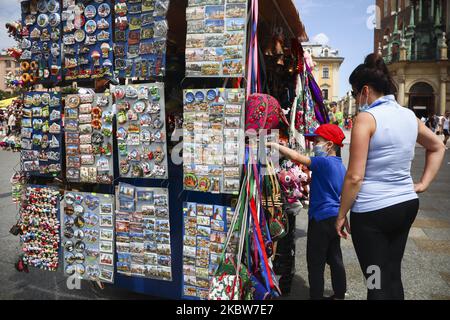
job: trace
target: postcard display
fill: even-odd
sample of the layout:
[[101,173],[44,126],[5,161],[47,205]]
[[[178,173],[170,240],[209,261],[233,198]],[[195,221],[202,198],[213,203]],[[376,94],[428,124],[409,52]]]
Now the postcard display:
[[115,70],[119,70],[119,77],[124,78],[146,78],[154,76],[164,76],[165,72],[165,64],[166,42],[168,27],[166,16],[169,5],[169,0],[130,0],[126,1],[116,1],[115,10],[115,40],[114,44],[115,64]]
[[214,274],[218,266],[227,234],[234,212],[231,208],[227,207],[186,202],[183,206],[184,229],[183,236],[183,296],[186,298],[194,298],[207,299],[208,295],[211,278]]
[[245,60],[247,4],[247,0],[190,0],[186,11],[187,23],[186,58],[186,76],[191,77],[243,77],[245,73]]
[[113,218],[114,210],[114,196],[105,194],[101,194],[78,192],[66,191],[64,198],[64,207],[61,222],[63,226],[62,238],[64,257],[64,271],[67,276],[71,276],[76,274],[79,278],[89,280],[97,280],[110,283],[114,283],[114,222]]
[[23,77],[22,78],[25,82],[53,84],[59,82],[61,78],[61,21],[59,0],[40,0],[36,2],[26,1],[21,2],[22,16],[22,24],[27,27],[27,31],[20,44],[23,51],[21,56]]
[[117,136],[118,144],[120,176],[130,178],[140,178],[167,179],[168,175],[166,131],[165,116],[164,91],[164,83],[138,84],[137,85],[119,86],[113,90],[116,99],[117,117]]
[[184,189],[196,191],[229,194],[239,194],[241,168],[239,164],[239,160],[243,154],[243,146],[240,139],[242,118],[245,100],[245,93],[243,89],[206,89],[202,90],[184,90],[184,97],[183,163],[184,167]]
[[129,276],[143,277],[161,280],[172,281],[172,265],[170,235],[169,208],[168,189],[160,188],[136,187],[128,184],[120,183],[117,190],[116,233],[117,267],[117,272]]
[[52,271],[56,271],[58,267],[58,255],[60,235],[59,232],[59,192],[57,188],[47,186],[29,185],[25,188],[20,209],[20,218],[18,224],[22,232],[21,238],[23,256],[22,257],[23,262],[27,265],[46,270]]
[[67,95],[65,107],[65,133],[66,155],[66,177],[69,182],[82,183],[88,183],[111,184],[113,180],[113,116],[111,104],[111,96],[107,94],[102,94],[86,93],[88,94]]
[[21,122],[21,166],[23,171],[29,175],[40,176],[55,176],[60,174],[61,170],[61,142],[62,138],[61,121],[61,97],[59,93],[35,92],[29,92],[25,94],[24,101],[23,116]]
[[63,26],[64,60],[64,72],[66,80],[87,79],[94,79],[112,75],[113,64],[112,35],[112,9],[110,0],[94,0],[88,1],[76,0],[64,0],[62,16]]

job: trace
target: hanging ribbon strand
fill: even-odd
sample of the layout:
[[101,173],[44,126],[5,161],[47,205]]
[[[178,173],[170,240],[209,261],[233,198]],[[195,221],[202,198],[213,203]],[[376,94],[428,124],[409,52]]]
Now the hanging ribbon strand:
[[261,83],[259,69],[258,43],[258,37],[257,32],[258,26],[259,0],[252,0],[251,6],[250,17],[251,31],[249,49],[248,68],[247,91],[247,96],[249,96],[253,93],[257,93],[261,92]]

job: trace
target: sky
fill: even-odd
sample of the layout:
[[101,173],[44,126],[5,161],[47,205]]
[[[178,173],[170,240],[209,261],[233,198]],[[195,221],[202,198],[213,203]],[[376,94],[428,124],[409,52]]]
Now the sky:
[[300,17],[306,28],[306,31],[311,41],[317,40],[318,42],[327,44],[334,49],[339,50],[339,55],[345,58],[340,70],[340,96],[342,97],[352,88],[347,81],[351,73],[359,64],[363,62],[365,57],[374,51],[373,39],[374,37],[374,30],[368,27],[373,20],[372,16],[374,11],[372,7],[376,0],[294,0],[299,13]]
[[20,2],[17,0],[0,0],[0,49],[5,49],[9,47],[15,46],[15,42],[12,38],[8,37],[7,30],[6,32],[5,23],[13,21],[20,20]]
[[[340,55],[346,58],[341,68],[340,79],[340,97],[344,96],[347,91],[351,89],[348,83],[348,78],[352,71],[358,64],[363,62],[365,56],[373,51],[373,30],[367,26],[367,22],[372,14],[368,12],[368,8],[376,2],[373,0],[294,0],[299,11],[300,17],[306,27],[310,40],[318,40],[319,42],[326,43],[334,49],[339,50]],[[0,49],[5,49],[15,45],[13,39],[8,37],[5,27],[6,22],[12,21],[20,19],[20,0],[0,0]],[[269,0],[260,0],[262,3]]]

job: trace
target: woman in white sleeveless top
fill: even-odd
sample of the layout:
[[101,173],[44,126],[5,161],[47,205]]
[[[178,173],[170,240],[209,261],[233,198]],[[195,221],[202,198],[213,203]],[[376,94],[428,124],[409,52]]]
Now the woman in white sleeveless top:
[[[351,209],[351,232],[354,245],[362,271],[367,280],[368,299],[405,299],[401,277],[401,264],[410,228],[417,216],[419,205],[418,193],[425,192],[436,176],[443,161],[445,149],[441,140],[416,117],[412,111],[399,105],[395,100],[393,83],[382,57],[372,54],[367,57],[364,64],[357,67],[350,77],[354,96],[363,111],[358,115],[352,133],[349,168],[345,179],[341,200],[341,206],[336,223],[336,230],[341,237],[347,238],[346,230],[350,233],[346,215]],[[411,175],[411,164],[414,157],[416,141],[427,149],[426,164],[422,178],[418,183],[414,184]]]
[[448,141],[450,137],[450,111],[448,110],[447,110],[442,120],[442,125],[444,137],[444,145],[446,146]]

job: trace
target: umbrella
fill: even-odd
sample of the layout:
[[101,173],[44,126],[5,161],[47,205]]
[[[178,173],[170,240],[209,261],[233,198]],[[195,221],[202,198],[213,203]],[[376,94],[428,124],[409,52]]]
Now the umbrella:
[[15,99],[17,99],[17,97],[12,97],[14,98],[11,98],[3,100],[0,101],[0,108],[3,109],[7,108],[12,104]]

